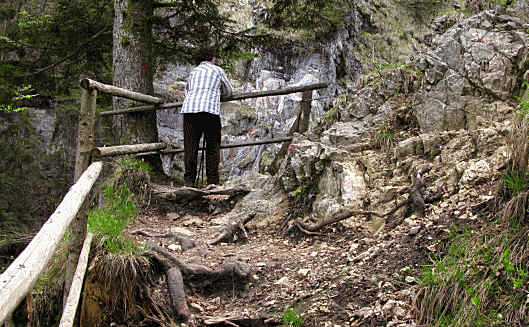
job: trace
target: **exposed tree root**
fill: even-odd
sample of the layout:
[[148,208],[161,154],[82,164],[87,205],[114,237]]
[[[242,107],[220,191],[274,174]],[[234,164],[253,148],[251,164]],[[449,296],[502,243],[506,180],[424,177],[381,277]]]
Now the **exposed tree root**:
[[246,327],[259,327],[276,326],[281,324],[273,318],[259,317],[254,318],[242,317],[215,317],[203,316],[205,317],[200,317],[203,321],[204,325],[209,326],[223,326]]
[[154,253],[149,253],[150,257],[154,259],[162,270],[163,270],[166,276],[167,282],[167,287],[173,309],[178,318],[184,321],[188,320],[190,316],[190,312],[186,300],[182,275],[178,267],[173,267],[167,259],[163,258],[158,255]]
[[170,232],[162,234],[151,233],[143,230],[136,230],[129,233],[132,235],[140,235],[148,237],[168,238],[179,243],[184,251],[195,247],[196,246],[195,241],[188,238],[182,235]]
[[187,280],[200,281],[204,286],[220,280],[241,280],[245,279],[249,276],[250,272],[249,268],[242,265],[237,261],[225,263],[221,268],[215,270],[203,265],[186,263],[174,256],[166,250],[158,246],[152,246],[151,249],[160,254],[167,259],[174,265],[179,268]]
[[324,227],[335,223],[349,218],[355,215],[375,215],[381,217],[383,216],[378,213],[373,211],[353,210],[348,210],[341,212],[335,216],[318,224],[313,225],[305,223],[299,220],[293,222],[291,226],[285,231],[288,233],[295,229],[299,230],[303,233],[309,235],[320,235],[316,232]]
[[232,219],[231,219],[229,223],[225,225],[221,233],[214,239],[208,242],[211,246],[222,242],[232,242],[237,240],[237,232],[240,231],[244,234],[245,238],[248,239],[248,236],[244,225],[250,221],[255,217],[255,213],[242,213],[237,215]]
[[184,262],[170,253],[165,249],[155,245],[151,247],[151,251],[146,254],[159,266],[165,274],[167,279],[167,287],[171,302],[172,308],[179,320],[187,321],[190,317],[190,312],[187,304],[184,287],[184,279],[182,275],[186,277],[186,282],[194,282],[194,286],[198,285],[203,287],[211,284],[225,280],[233,281],[246,279],[250,275],[250,270],[237,262],[230,262],[215,270],[200,264],[189,264]]

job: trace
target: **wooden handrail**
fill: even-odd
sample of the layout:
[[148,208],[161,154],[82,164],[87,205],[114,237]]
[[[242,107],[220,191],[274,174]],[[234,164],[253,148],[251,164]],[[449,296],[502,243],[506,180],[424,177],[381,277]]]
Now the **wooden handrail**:
[[[259,91],[244,93],[234,94],[228,97],[221,98],[221,102],[224,102],[238,100],[261,97],[283,95],[300,92],[309,91],[328,87],[328,83],[314,83],[316,84],[311,84],[274,90]],[[133,107],[125,109],[101,112],[97,115],[101,116],[106,116],[147,111],[168,109],[173,108],[178,108],[182,106],[182,102],[176,102],[172,103],[167,103],[154,106],[150,105]]]
[[[287,142],[288,142],[292,141],[293,137],[283,137],[281,138],[276,138],[257,141],[247,142],[228,144],[221,144],[220,147],[222,149],[240,147],[259,145],[268,144]],[[185,152],[183,148],[177,148],[175,149],[164,150],[158,151],[162,154],[181,153]],[[204,148],[200,147],[199,150],[204,150]],[[141,153],[137,155],[140,157]]]
[[163,99],[156,97],[132,91],[111,85],[104,84],[87,78],[80,80],[80,86],[85,89],[89,90],[92,89],[96,89],[101,92],[111,94],[115,96],[123,97],[129,99],[136,101],[153,104],[159,104],[163,103]]
[[262,91],[258,91],[238,94],[234,94],[230,96],[221,98],[222,102],[252,98],[271,96],[283,95],[314,90],[319,89],[327,88],[328,83],[316,83],[314,84],[304,85],[302,86],[290,87],[282,89]]
[[20,255],[16,258],[2,275],[0,275],[0,327],[22,301],[35,284],[40,274],[46,266],[51,258],[57,246],[63,237],[70,224],[85,201],[94,183],[101,172],[103,166],[101,162],[95,162],[84,172],[80,178],[71,188],[55,211]]
[[74,277],[63,312],[60,322],[59,327],[73,327],[75,317],[83,283],[88,261],[91,243],[94,235],[91,233],[87,233],[79,259],[76,271],[75,272]]
[[132,154],[150,151],[160,150],[165,148],[168,146],[164,143],[146,143],[148,144],[125,145],[114,146],[104,147],[97,147],[92,150],[92,155],[95,157],[104,157],[121,155]]

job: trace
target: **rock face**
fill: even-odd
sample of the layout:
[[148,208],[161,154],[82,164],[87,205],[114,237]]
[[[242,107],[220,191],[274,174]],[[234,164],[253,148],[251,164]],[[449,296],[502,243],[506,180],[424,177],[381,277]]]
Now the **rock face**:
[[[377,43],[377,37],[392,39],[391,43],[408,44],[397,49],[390,45],[384,48],[376,49],[390,62],[403,54],[411,54],[411,46],[401,38],[394,38],[394,33],[383,34],[388,18],[397,17],[397,8],[389,4],[380,4],[365,0],[352,3],[344,21],[344,28],[337,33],[333,39],[316,42],[306,49],[288,44],[280,47],[259,50],[259,56],[245,63],[238,63],[232,77],[236,91],[243,92],[274,89],[320,82],[329,82],[329,87],[325,90],[313,91],[311,121],[314,122],[334,105],[334,97],[354,88],[355,83],[365,66],[359,53],[366,44]],[[253,99],[226,104],[222,107],[223,143],[232,143],[285,136],[300,110],[301,93],[282,96]],[[256,147],[236,148],[222,151],[223,159],[221,165],[222,174],[226,177],[245,176],[264,171],[274,158],[281,145],[264,145]],[[348,115],[358,120],[335,128],[353,128],[350,141],[356,140],[365,133],[369,125],[384,118],[386,106],[379,112],[379,107],[382,103],[372,103],[373,94],[366,93],[364,98],[357,101],[355,107],[348,111]],[[172,90],[179,87],[182,92],[187,75],[192,67],[179,65],[167,67],[159,72],[155,85],[155,92],[173,100],[177,98]],[[174,110],[158,111],[158,127],[160,140],[175,145],[181,145],[183,136],[181,118]],[[162,157],[164,172],[170,175],[180,175],[183,169],[181,156],[172,155]],[[250,2],[255,16],[254,24],[260,24],[263,7],[259,2]],[[382,91],[388,96],[394,92],[391,84]],[[378,36],[368,37],[366,31]],[[369,45],[369,52],[373,51]]]
[[[382,214],[391,210],[396,202],[407,198],[399,191],[411,184],[411,175],[426,165],[432,165],[426,193],[433,194],[441,189],[457,194],[498,177],[499,171],[509,156],[509,149],[505,146],[510,124],[508,117],[516,105],[512,98],[523,91],[520,78],[527,71],[529,31],[519,18],[497,14],[491,10],[462,21],[447,29],[445,33],[434,37],[432,50],[418,55],[407,67],[388,72],[379,81],[361,80],[356,84],[361,88],[355,94],[339,104],[340,114],[332,123],[321,118],[312,130],[316,135],[302,136],[290,147],[277,178],[285,193],[310,184],[317,195],[312,205],[312,214],[315,220],[327,219],[346,207],[367,210],[375,210]],[[389,146],[380,149],[380,139],[384,136]],[[386,136],[386,127],[392,134]]]
[[60,110],[54,107],[48,108],[28,108],[24,113],[0,113],[0,140],[2,144],[0,167],[2,183],[0,189],[3,195],[0,201],[0,225],[3,230],[21,230],[39,227],[50,215],[62,199],[73,179],[77,126],[77,112],[69,110]]
[[[505,106],[501,103],[510,100],[519,87],[519,77],[526,71],[529,49],[528,35],[521,20],[515,17],[498,15],[491,11],[487,11],[466,20],[451,28],[445,33],[433,39],[434,50],[419,56],[412,64],[424,74],[423,86],[416,98],[415,114],[422,132],[429,132],[448,129],[473,128],[482,125],[482,121],[492,118],[499,122],[505,118]],[[497,101],[484,103],[483,96]]]

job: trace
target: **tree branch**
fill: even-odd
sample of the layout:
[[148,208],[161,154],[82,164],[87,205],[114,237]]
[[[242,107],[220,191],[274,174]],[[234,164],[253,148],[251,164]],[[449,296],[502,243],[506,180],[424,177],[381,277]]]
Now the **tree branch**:
[[26,74],[25,76],[31,76],[36,75],[43,72],[55,67],[68,60],[75,56],[80,52],[85,49],[85,46],[89,44],[89,43],[93,41],[102,34],[108,30],[108,27],[106,27],[99,31],[87,40],[87,41],[80,45],[80,47],[74,52],[60,60],[54,63],[40,69],[34,72]]

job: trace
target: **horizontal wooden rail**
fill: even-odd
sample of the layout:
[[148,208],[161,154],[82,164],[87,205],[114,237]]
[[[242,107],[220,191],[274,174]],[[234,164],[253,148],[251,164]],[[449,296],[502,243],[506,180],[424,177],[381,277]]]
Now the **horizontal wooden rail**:
[[59,327],[71,327],[73,326],[78,304],[79,302],[80,296],[88,261],[91,243],[94,235],[88,232],[82,248],[78,263],[77,268],[75,272],[73,280],[63,312],[60,322]]
[[121,114],[140,112],[144,112],[156,110],[161,110],[165,109],[178,108],[182,106],[182,102],[177,102],[175,103],[167,103],[159,105],[154,106],[152,105],[138,106],[125,109],[118,110],[106,111],[98,113],[99,116],[109,116]]
[[[221,144],[220,149],[249,146],[278,143],[287,142],[292,141],[292,137],[284,137],[282,138],[277,138],[265,140],[250,142],[237,143],[229,144]],[[153,151],[138,153],[135,155],[139,157],[158,154],[164,154],[183,153],[185,149],[181,148],[174,149],[165,150],[157,151]],[[200,147],[199,150],[203,150],[205,148]]]
[[46,266],[51,258],[55,250],[78,211],[86,199],[94,183],[97,179],[102,169],[102,162],[95,162],[89,166],[79,179],[71,188],[55,211],[46,222],[29,244],[0,277],[0,326],[22,301],[35,284],[40,274]]
[[[274,90],[249,92],[247,93],[234,94],[228,97],[221,98],[221,102],[261,97],[283,95],[294,93],[319,89],[327,88],[328,83],[316,83],[307,85]],[[167,103],[156,106],[149,105],[143,106],[138,106],[120,110],[108,111],[99,113],[100,116],[105,116],[138,112],[167,109],[174,108],[178,108],[182,106],[182,102],[176,102],[174,103]]]
[[101,92],[141,102],[153,104],[159,104],[163,103],[163,99],[156,97],[132,91],[111,85],[104,84],[90,79],[85,78],[80,81],[80,86],[85,89],[89,90],[92,89],[96,89]]
[[225,102],[227,101],[240,100],[244,99],[271,96],[283,95],[319,89],[327,88],[328,83],[316,83],[302,86],[290,87],[282,89],[262,91],[258,91],[238,94],[234,94],[230,96],[221,98],[221,101]]
[[163,149],[168,146],[164,143],[148,143],[146,144],[126,145],[103,147],[97,147],[92,150],[92,155],[95,157],[104,157],[121,155],[132,154]]
[[[221,144],[220,149],[232,148],[250,146],[268,144],[287,142],[292,140],[292,137],[284,137],[282,138],[278,138],[258,141],[228,144]],[[184,152],[184,148],[179,148],[177,149],[166,150],[160,151],[160,152],[164,154],[175,153],[180,153]],[[205,148],[199,148],[199,150],[203,150]]]

